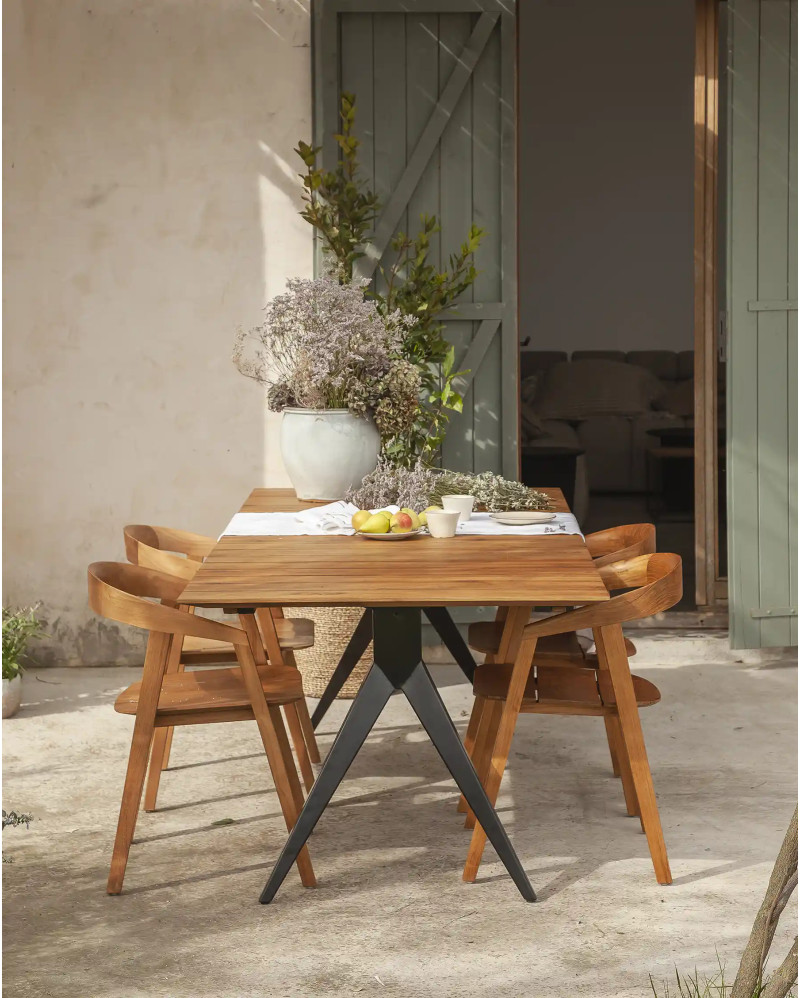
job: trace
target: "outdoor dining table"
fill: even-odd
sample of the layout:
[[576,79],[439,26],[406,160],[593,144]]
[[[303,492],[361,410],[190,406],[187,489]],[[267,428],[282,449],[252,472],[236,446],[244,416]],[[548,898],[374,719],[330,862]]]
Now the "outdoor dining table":
[[[238,613],[247,632],[254,634],[249,622],[257,609],[271,607],[357,606],[371,610],[374,663],[348,713],[260,897],[261,903],[270,903],[393,692],[402,690],[524,899],[535,901],[534,891],[503,826],[489,800],[422,659],[422,609],[492,605],[508,609],[500,648],[514,650],[534,606],[564,607],[608,600],[608,592],[580,536],[559,534],[531,536],[506,534],[495,536],[459,536],[445,540],[423,536],[392,544],[378,543],[353,535],[251,536],[224,535],[182,593],[179,603]],[[289,490],[254,489],[239,512],[291,512],[312,507]],[[542,489],[551,495],[556,511],[569,511],[558,489]]]

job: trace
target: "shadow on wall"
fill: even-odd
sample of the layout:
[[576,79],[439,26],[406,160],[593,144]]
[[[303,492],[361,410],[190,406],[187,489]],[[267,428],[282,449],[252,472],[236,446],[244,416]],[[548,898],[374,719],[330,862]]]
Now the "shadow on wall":
[[52,632],[39,657],[48,663],[91,664],[141,660],[141,640],[93,618],[86,604],[85,567],[92,560],[124,558],[121,529],[126,522],[152,522],[216,535],[252,486],[285,484],[274,419],[266,417],[262,390],[235,372],[230,357],[235,328],[257,322],[265,300],[283,288],[286,277],[311,273],[311,237],[302,219],[292,149],[298,138],[311,135],[308,5],[188,2],[140,6],[109,0],[101,5],[11,0],[5,5],[6,79],[13,97],[7,104],[4,154],[6,259],[5,418],[5,600],[12,605],[41,601]]

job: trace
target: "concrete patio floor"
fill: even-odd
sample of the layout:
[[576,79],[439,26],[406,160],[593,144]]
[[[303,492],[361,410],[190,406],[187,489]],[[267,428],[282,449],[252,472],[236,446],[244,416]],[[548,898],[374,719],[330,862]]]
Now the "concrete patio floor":
[[[541,901],[526,906],[489,847],[476,885],[460,881],[467,845],[452,783],[403,698],[393,698],[309,843],[320,887],[304,891],[294,870],[269,908],[257,905],[258,894],[286,833],[253,722],[179,729],[173,742],[173,769],[163,775],[159,812],[141,815],[122,897],[108,898],[104,889],[132,722],[112,711],[114,695],[137,675],[133,668],[47,669],[26,675],[21,714],[4,723],[4,807],[34,813],[33,825],[4,832],[4,906],[4,984],[8,994],[78,998],[137,998],[141,996],[459,996],[644,996],[652,993],[647,979],[716,968],[716,952],[734,971],[796,800],[796,665],[788,658],[749,665],[713,642],[649,640],[635,636],[641,647],[635,670],[660,685],[664,701],[642,715],[675,884],[658,887],[638,821],[625,817],[620,783],[612,778],[601,722],[590,718],[522,717],[498,807]],[[463,732],[471,699],[470,690],[452,665],[431,669],[448,708]],[[348,706],[338,702],[321,727],[320,746],[325,753]],[[782,958],[791,937],[796,908],[786,912],[773,951]]]

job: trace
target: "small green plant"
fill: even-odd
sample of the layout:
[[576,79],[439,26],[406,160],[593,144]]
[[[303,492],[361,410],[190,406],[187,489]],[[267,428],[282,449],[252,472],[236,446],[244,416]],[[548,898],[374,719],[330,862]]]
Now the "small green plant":
[[39,604],[31,607],[15,610],[6,607],[2,608],[2,679],[11,681],[24,670],[21,659],[29,642],[42,633],[43,626],[37,615]]
[[[387,269],[380,267],[381,282],[374,282],[367,295],[374,299],[380,312],[387,317],[396,311],[413,320],[402,343],[401,357],[418,368],[421,384],[418,410],[412,426],[383,440],[383,453],[393,464],[411,468],[421,459],[426,465],[435,463],[452,413],[462,411],[464,401],[455,386],[458,376],[467,372],[455,371],[454,350],[443,335],[444,326],[438,317],[468,289],[478,275],[472,261],[485,232],[473,224],[458,251],[449,256],[449,269],[441,270],[430,261],[431,240],[441,229],[435,216],[424,214],[416,237],[399,231],[392,240],[393,264]],[[341,131],[334,136],[341,154],[335,168],[326,171],[316,164],[320,149],[299,141],[296,151],[306,168],[302,175],[304,207],[300,215],[318,231],[331,271],[343,282],[352,282],[357,261],[366,255],[373,223],[381,208],[380,201],[359,176],[358,141],[354,134],[356,100],[354,94],[342,93],[340,111]]]
[[[663,982],[659,990],[651,975],[650,984],[655,998],[730,998],[734,986],[725,979],[724,966],[720,963],[718,972],[711,977],[701,976],[696,969],[693,975],[681,976],[676,968],[675,974],[677,990],[673,990],[669,982]],[[748,998],[766,998],[769,981],[769,977],[761,983],[756,983],[751,994]],[[786,998],[790,998],[795,993],[792,989]]]
[[723,964],[719,961],[719,971],[711,977],[701,977],[696,969],[693,975],[681,976],[676,967],[675,974],[675,980],[677,991],[673,991],[669,982],[663,982],[659,990],[651,974],[650,983],[655,998],[727,998],[732,985],[725,983],[725,969]]
[[300,215],[319,232],[324,241],[324,250],[331,260],[341,280],[352,281],[354,264],[365,255],[363,247],[368,240],[368,233],[379,209],[379,199],[359,177],[358,151],[359,141],[353,134],[355,118],[355,95],[343,92],[340,106],[341,132],[333,135],[342,153],[334,170],[324,170],[317,166],[317,156],[320,150],[300,140],[296,150],[307,170],[301,177],[304,186],[303,199],[307,205]]
[[[7,826],[16,827],[24,824],[27,829],[30,823],[35,818],[30,814],[25,814],[14,811],[7,811],[3,808],[2,813],[2,825],[3,831]],[[3,853],[2,858],[2,863],[13,863],[12,858]]]
[[650,984],[655,998],[752,998],[790,998],[796,994],[795,987],[798,977],[798,939],[797,935],[785,959],[769,976],[765,976],[766,964],[780,917],[798,884],[798,811],[796,807],[774,866],[764,898],[755,920],[733,984],[725,982],[724,967],[718,956],[719,972],[714,977],[701,979],[696,970],[694,976],[682,977],[676,969],[677,993],[672,992],[668,983],[664,983],[660,992],[650,975]]

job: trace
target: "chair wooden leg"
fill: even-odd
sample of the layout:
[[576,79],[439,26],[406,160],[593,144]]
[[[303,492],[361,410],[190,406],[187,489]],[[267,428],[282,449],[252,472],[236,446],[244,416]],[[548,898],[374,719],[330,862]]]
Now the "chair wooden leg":
[[[279,708],[273,705],[268,705],[266,718],[259,725],[279,799],[288,831],[292,830],[303,807],[303,796]],[[305,845],[297,856],[297,866],[303,886],[310,888],[317,884],[307,847]],[[271,752],[274,757],[274,765],[267,744],[270,740],[266,727],[270,727],[274,744]]]
[[298,703],[291,703],[284,706],[284,711],[291,738],[298,760],[303,779],[307,792],[309,792],[314,781],[314,775],[298,711]]
[[[473,751],[477,734],[479,730],[482,713],[486,701],[484,697],[476,696],[473,705],[465,737],[464,744],[465,750],[470,757],[473,758]],[[462,793],[457,806],[457,812],[462,813],[466,813],[468,809],[466,801]]]
[[107,886],[107,894],[118,895],[122,889],[131,842],[134,834],[148,762],[161,686],[171,643],[171,635],[154,632],[150,636],[144,666],[142,684],[132,738]]
[[304,698],[296,704],[296,707],[300,722],[303,735],[311,763],[320,764],[321,758],[307,703]]
[[627,813],[630,816],[639,816],[639,808],[628,755],[624,744],[617,713],[605,715],[606,729],[609,740],[609,746],[612,750],[612,757],[616,759],[618,766],[618,774],[621,778]]
[[[503,702],[496,700],[490,700],[485,703],[477,736],[472,761],[482,785],[486,785],[487,778],[492,757],[492,753],[502,713]],[[464,827],[468,829],[473,829],[475,825],[475,816],[471,809],[467,809]]]
[[[297,665],[293,650],[281,648],[278,638],[274,619],[283,619],[283,609],[278,607],[271,608],[261,608],[256,611],[256,617],[262,636],[268,660],[274,664],[281,664],[297,669]],[[309,758],[312,763],[320,763],[321,759],[313,727],[305,699],[296,706]]]
[[[504,772],[535,652],[536,638],[523,637],[516,655],[507,693],[503,706],[485,785],[485,791],[491,803],[495,805]],[[486,841],[486,835],[482,827],[477,822],[474,828],[462,877],[465,882],[474,882],[480,865]]]
[[[167,733],[163,755],[162,764],[162,771],[168,769],[174,732],[174,726],[170,726],[164,729]],[[185,672],[185,665],[179,661],[176,672]]]
[[[497,608],[495,621],[504,624],[497,652],[487,654],[482,667],[488,667],[497,662],[514,661],[519,649],[523,627],[530,617],[532,607],[517,607],[511,608],[502,606]],[[465,748],[468,755],[472,754],[475,738],[478,732],[481,716],[485,701],[484,697],[476,697],[465,738]],[[462,794],[457,807],[459,813],[467,813],[468,807]]]
[[168,769],[174,733],[174,727],[171,726],[165,729],[166,733],[166,736],[162,762],[162,772]]
[[[171,726],[157,729],[153,735],[148,773],[144,796],[143,809],[148,812],[156,810],[157,797],[160,783],[160,773],[167,768],[174,727]],[[165,675],[183,672],[185,667],[180,661],[180,657],[182,649],[182,637],[175,636],[172,640],[165,670]]]
[[152,737],[152,745],[150,751],[150,759],[142,809],[147,812],[155,812],[161,773],[165,767],[163,763],[168,741],[168,735],[173,731],[173,727],[165,728],[157,728]]
[[610,715],[605,715],[604,719],[609,750],[611,759],[613,774],[616,778],[621,776],[618,755],[619,737],[618,724],[618,720]]
[[643,829],[646,835],[657,880],[660,884],[670,884],[672,880],[667,853],[642,731],[639,713],[627,658],[621,625],[612,625],[595,629],[598,656],[603,658],[608,669],[613,688],[619,718],[622,740],[630,766]]
[[[266,754],[287,828],[291,830],[296,822],[302,806],[302,792],[288,745],[280,709],[266,703],[255,663],[265,657],[259,629],[253,613],[241,613],[240,622],[248,637],[249,645],[235,645],[244,681]],[[307,887],[316,886],[316,880],[307,847],[303,846],[297,858],[297,865],[303,885]]]

